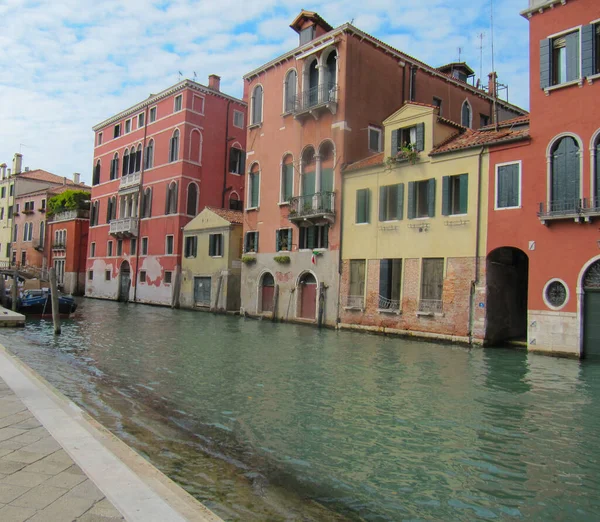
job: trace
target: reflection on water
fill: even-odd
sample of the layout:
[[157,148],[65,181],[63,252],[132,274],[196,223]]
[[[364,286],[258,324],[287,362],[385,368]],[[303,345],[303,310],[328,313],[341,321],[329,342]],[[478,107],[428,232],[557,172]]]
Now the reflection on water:
[[63,335],[55,340],[50,321],[29,322],[26,329],[0,332],[0,341],[54,385],[222,517],[229,520],[472,520],[478,518],[501,520],[597,520],[600,516],[600,453],[597,442],[600,429],[600,366],[500,349],[469,349],[409,340],[388,338],[144,306],[84,300],[74,320],[63,324]]

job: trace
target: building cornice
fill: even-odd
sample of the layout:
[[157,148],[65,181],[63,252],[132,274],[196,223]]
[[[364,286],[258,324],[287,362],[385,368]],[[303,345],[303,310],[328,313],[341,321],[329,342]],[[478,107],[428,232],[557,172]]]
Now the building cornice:
[[565,5],[567,2],[567,0],[529,0],[530,7],[520,12],[520,15],[527,19],[531,18],[534,14],[539,13],[543,13],[547,9],[553,9],[557,5]]
[[147,107],[153,105],[159,101],[187,88],[200,92],[204,94],[211,95],[246,106],[247,104],[242,100],[225,94],[188,79],[185,79],[178,83],[155,95],[152,95],[145,100],[115,115],[92,127],[92,131],[96,132],[113,123],[115,123],[122,119],[134,114]]

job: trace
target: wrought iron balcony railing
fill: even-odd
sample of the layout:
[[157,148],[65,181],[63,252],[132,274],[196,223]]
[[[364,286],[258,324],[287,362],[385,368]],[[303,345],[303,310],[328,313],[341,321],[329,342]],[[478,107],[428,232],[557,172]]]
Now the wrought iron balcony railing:
[[138,225],[139,219],[137,218],[132,217],[128,218],[124,218],[110,221],[110,234],[119,237],[137,237],[138,233]]
[[331,218],[334,214],[334,210],[335,192],[320,192],[314,194],[299,196],[291,198],[290,203],[290,209],[288,217],[291,221],[299,220],[303,220],[311,218]]
[[311,110],[320,106],[326,106],[333,103],[337,103],[338,99],[338,86],[334,83],[325,83],[300,92],[297,96],[295,101],[294,112],[297,115]]
[[425,314],[443,313],[443,300],[421,299],[418,305],[418,312]]
[[350,309],[360,309],[360,310],[364,309],[364,296],[360,295],[361,296],[351,295],[347,295],[344,299],[344,307]]
[[600,216],[600,198],[584,198],[582,199],[574,199],[551,201],[547,203],[543,202],[539,204],[539,210],[537,214],[543,225],[546,221],[566,219],[572,219],[576,221],[584,220],[589,221],[592,216]]
[[399,310],[400,306],[400,301],[398,300],[389,299],[383,296],[379,295],[378,308],[380,310],[384,310],[395,311]]
[[52,250],[65,250],[66,248],[66,243],[63,241],[54,241],[52,244]]

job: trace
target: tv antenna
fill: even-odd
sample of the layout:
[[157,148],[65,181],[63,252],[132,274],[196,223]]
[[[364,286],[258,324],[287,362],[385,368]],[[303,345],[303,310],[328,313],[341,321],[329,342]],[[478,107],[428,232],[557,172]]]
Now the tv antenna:
[[458,47],[458,62],[460,63],[461,61],[462,49],[463,51],[462,47]]
[[480,41],[479,49],[480,53],[480,72],[479,77],[482,82],[483,80],[483,41],[485,36],[485,32],[481,32],[478,36],[478,37]]

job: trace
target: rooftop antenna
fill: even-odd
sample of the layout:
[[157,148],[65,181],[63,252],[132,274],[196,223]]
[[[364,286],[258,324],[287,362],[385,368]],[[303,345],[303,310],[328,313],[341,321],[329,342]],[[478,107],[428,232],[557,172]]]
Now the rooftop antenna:
[[481,32],[478,36],[480,43],[479,47],[480,53],[480,72],[479,77],[482,81],[483,77],[483,40],[485,36],[485,32]]
[[182,73],[181,71],[178,71],[179,79],[178,81],[181,81],[182,79],[183,74]]
[[21,143],[19,145],[19,153],[22,153],[22,147],[30,148],[26,145]]
[[458,60],[459,64],[461,60],[462,48],[463,47],[458,47]]
[[[492,73],[495,73],[494,50],[494,5],[493,0],[490,0],[490,15],[491,37],[491,57]],[[496,90],[496,84],[494,84],[494,90],[492,98],[493,100],[493,115],[494,119],[495,129],[498,130],[497,106],[496,101],[497,95]],[[494,80],[495,83],[495,77]]]
[[198,80],[197,79],[197,75],[195,70],[193,73],[194,81]]

